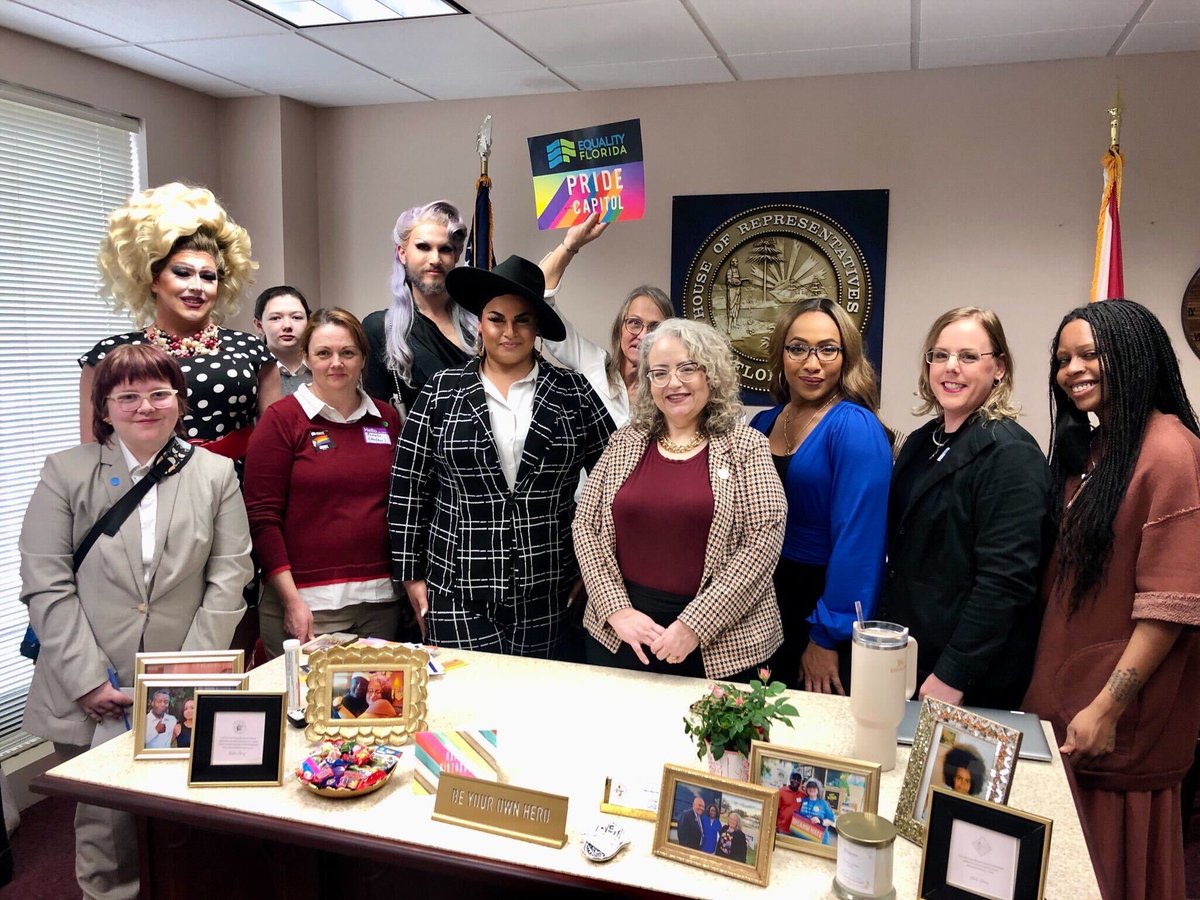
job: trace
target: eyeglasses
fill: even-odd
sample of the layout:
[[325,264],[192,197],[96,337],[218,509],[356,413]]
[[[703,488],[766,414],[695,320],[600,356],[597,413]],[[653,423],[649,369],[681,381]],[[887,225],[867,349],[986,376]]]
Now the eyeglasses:
[[672,373],[676,375],[681,383],[689,383],[704,371],[704,366],[693,361],[685,361],[671,368],[662,367],[649,370],[647,374],[649,381],[656,387],[664,387],[669,383]]
[[638,335],[644,330],[648,333],[652,332],[657,328],[660,323],[656,322],[648,323],[636,316],[629,316],[622,320],[624,328],[632,335]]
[[956,358],[961,365],[969,366],[978,363],[985,356],[1002,355],[996,351],[983,352],[972,350],[963,350],[956,353],[937,348],[926,351],[924,358],[928,364],[948,364],[951,357]]
[[822,345],[814,347],[802,344],[787,344],[784,349],[792,361],[806,362],[814,353],[821,362],[831,362],[837,359],[843,348],[837,345]]
[[116,403],[118,409],[127,412],[135,411],[141,407],[143,400],[148,400],[153,407],[161,409],[171,406],[175,401],[178,391],[174,389],[160,389],[144,393],[134,392],[125,392],[109,395],[108,399]]

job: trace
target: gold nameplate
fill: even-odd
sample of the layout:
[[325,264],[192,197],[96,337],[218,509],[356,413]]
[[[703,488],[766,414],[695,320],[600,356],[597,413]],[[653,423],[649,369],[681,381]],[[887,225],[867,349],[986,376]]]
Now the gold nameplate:
[[567,841],[565,829],[569,797],[442,772],[440,776],[433,816],[434,820],[476,829],[556,848],[562,848]]

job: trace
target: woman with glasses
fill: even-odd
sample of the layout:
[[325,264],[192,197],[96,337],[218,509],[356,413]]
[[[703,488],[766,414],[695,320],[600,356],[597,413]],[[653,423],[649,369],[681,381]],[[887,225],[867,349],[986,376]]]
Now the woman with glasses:
[[570,609],[581,587],[569,531],[579,474],[598,460],[613,426],[599,399],[581,374],[545,363],[536,351],[536,337],[563,338],[563,324],[544,298],[544,276],[534,263],[513,255],[491,271],[465,267],[448,272],[445,285],[454,301],[479,318],[479,355],[464,366],[438,371],[426,384],[406,419],[393,470],[389,516],[394,578],[404,583],[423,636],[438,646],[547,658],[561,656],[569,630]]
[[1130,300],[1110,300],[1078,308],[1064,316],[1054,340],[1049,377],[1054,426],[1050,453],[1057,541],[1043,585],[1045,611],[1032,679],[1023,706],[1050,721],[1073,776],[1070,783],[1104,898],[1182,898],[1186,896],[1181,808],[1183,775],[1192,767],[1200,716],[1195,690],[1200,678],[1200,426],[1187,395],[1169,336],[1152,311]]
[[[250,543],[245,510],[232,462],[197,447],[184,462],[187,445],[178,439],[187,404],[184,376],[175,360],[157,348],[143,344],[116,347],[99,363],[90,382],[92,441],[48,456],[27,510],[20,538],[22,599],[41,644],[21,724],[27,732],[52,741],[60,762],[89,750],[101,720],[122,720],[133,701],[113,685],[135,685],[135,655],[141,651],[226,650],[246,609],[241,590],[251,577]],[[76,878],[84,897],[136,898],[139,884],[138,844],[134,817],[128,813],[80,803],[75,814]],[[135,488],[143,491],[112,536],[99,532],[88,550],[82,547],[95,524]]]
[[265,587],[259,606],[260,634],[269,657],[282,654],[282,642],[290,636],[305,642],[320,633],[342,632],[393,640],[398,627],[398,606],[391,578],[386,512],[390,470],[399,428],[399,415],[390,404],[370,398],[359,385],[369,349],[367,337],[358,319],[342,308],[319,309],[309,319],[300,343],[312,381],[268,409],[251,439],[246,462],[245,495],[254,546],[262,565]]
[[[637,375],[639,349],[643,340],[664,320],[675,315],[670,299],[663,291],[650,285],[639,285],[627,294],[612,325],[610,346],[607,350],[587,340],[564,318],[565,337],[561,340],[546,341],[545,347],[563,365],[583,374],[603,401],[617,428],[628,424],[639,381]],[[580,249],[604,233],[609,224],[599,222],[599,215],[594,213],[581,223],[569,229],[560,244],[542,259],[539,265],[545,274],[547,299],[552,306],[565,270]]]
[[918,692],[953,704],[1013,709],[1020,703],[1031,672],[1039,619],[1036,600],[1046,535],[1049,468],[1033,436],[1017,424],[1013,392],[1014,363],[999,318],[990,310],[964,306],[942,314],[928,331],[919,373],[917,414],[933,413],[935,417],[912,434],[902,447],[893,474],[889,511],[888,561],[881,602],[883,617],[907,626],[918,643]]
[[782,630],[771,577],[783,538],[786,504],[778,478],[774,474],[765,437],[739,422],[743,414],[732,351],[716,330],[699,322],[669,319],[642,342],[638,373],[646,387],[637,393],[631,423],[616,432],[585,485],[574,525],[575,544],[588,594],[584,623],[589,635],[589,663],[670,674],[748,680],[782,643]]
[[836,302],[822,298],[798,301],[779,316],[771,342],[772,392],[779,405],[758,414],[750,425],[767,435],[776,471],[788,500],[787,531],[774,579],[784,630],[784,643],[772,663],[773,672],[787,681],[812,692],[846,694],[849,687],[849,650],[856,603],[861,601],[864,618],[873,617],[882,576],[886,538],[888,488],[893,460],[888,435],[877,417],[878,392],[874,370],[864,355],[861,337],[853,322]]

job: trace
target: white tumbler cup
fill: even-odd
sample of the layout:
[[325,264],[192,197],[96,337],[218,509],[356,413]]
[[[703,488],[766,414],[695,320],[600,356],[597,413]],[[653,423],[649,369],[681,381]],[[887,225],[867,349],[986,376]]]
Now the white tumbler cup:
[[851,687],[851,712],[855,722],[855,757],[879,764],[884,772],[895,768],[897,731],[904,714],[904,702],[916,691],[917,657],[917,641],[909,636],[907,628],[894,623],[879,621],[854,622],[853,627]]

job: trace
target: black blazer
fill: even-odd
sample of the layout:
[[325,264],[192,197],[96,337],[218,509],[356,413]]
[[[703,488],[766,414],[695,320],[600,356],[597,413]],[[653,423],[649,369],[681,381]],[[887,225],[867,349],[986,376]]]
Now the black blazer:
[[703,842],[703,828],[696,820],[696,815],[693,808],[689,807],[677,818],[677,832],[679,843],[683,846],[695,849],[700,849]]
[[392,544],[393,576],[399,580],[426,579],[431,605],[438,599],[465,605],[502,624],[536,615],[536,610],[564,605],[572,583],[579,575],[571,529],[580,470],[591,468],[599,458],[614,427],[602,403],[583,375],[539,361],[531,421],[513,491],[508,489],[492,433],[477,357],[461,368],[442,370],[431,377],[411,410],[397,444],[388,516]]
[[942,460],[928,466],[929,435],[941,422],[933,420],[908,437],[895,465],[889,517],[888,561],[881,600],[881,618],[906,625],[919,644],[917,688],[931,672],[947,684],[964,692],[964,705],[1017,709],[1029,680],[1040,623],[1040,609],[1036,602],[1049,535],[1048,516],[1049,471],[1044,455],[1032,436],[1012,420],[986,421],[972,417]]
[[[746,862],[748,849],[745,832],[741,830],[731,831],[729,825],[724,825],[721,830],[718,837],[715,851],[716,855],[740,862]],[[727,836],[730,843],[727,851],[723,843]]]

